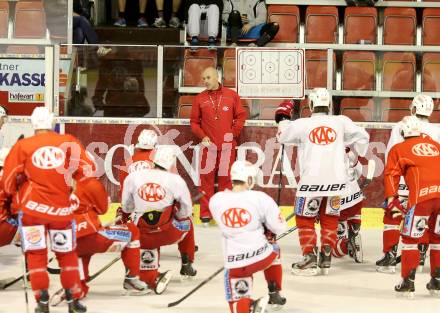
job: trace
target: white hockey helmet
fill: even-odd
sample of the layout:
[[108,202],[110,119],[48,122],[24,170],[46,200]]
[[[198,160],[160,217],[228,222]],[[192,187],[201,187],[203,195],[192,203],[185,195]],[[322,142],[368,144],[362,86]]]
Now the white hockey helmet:
[[135,148],[142,149],[154,149],[157,144],[158,138],[158,137],[155,131],[147,129],[143,129],[138,137],[138,141],[136,145],[135,144]]
[[245,161],[237,160],[232,164],[230,174],[232,182],[233,181],[239,181],[247,183],[248,187],[248,189],[252,189],[256,182],[257,176],[257,170],[255,166],[251,163],[249,161]]
[[8,115],[7,112],[6,108],[5,108],[2,106],[0,106],[0,118]]
[[159,146],[155,152],[153,158],[153,163],[165,169],[165,170],[169,170],[175,165],[176,159],[176,154],[174,149],[170,146]]
[[48,108],[44,107],[36,107],[33,111],[31,117],[31,123],[34,130],[52,130],[54,126],[54,113],[50,112]]
[[316,107],[329,107],[330,105],[330,95],[327,89],[323,88],[315,88],[310,92],[309,97],[309,105],[311,112]]
[[399,123],[400,130],[404,138],[409,137],[415,136],[419,136],[420,134],[420,129],[419,131],[420,124],[420,120],[415,116],[405,116]]
[[434,103],[432,97],[422,94],[417,95],[413,98],[410,108],[412,116],[413,115],[420,115],[428,117],[432,114],[434,107]]
[[0,149],[0,167],[3,167],[4,165],[5,160],[10,151],[10,148],[8,148],[4,147]]

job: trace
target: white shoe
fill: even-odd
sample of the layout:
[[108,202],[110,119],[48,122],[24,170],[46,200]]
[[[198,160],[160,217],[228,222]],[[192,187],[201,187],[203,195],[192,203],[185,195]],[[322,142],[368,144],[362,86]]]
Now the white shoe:
[[266,308],[268,305],[269,299],[269,295],[264,296],[254,301],[252,307],[253,308],[252,313],[262,313],[266,312]]
[[165,272],[160,274],[157,280],[155,289],[154,290],[156,294],[161,294],[166,290],[169,283],[172,277],[174,272],[171,270]]
[[164,28],[166,27],[166,23],[163,18],[156,18],[153,24],[154,27],[159,28]]
[[177,17],[172,17],[169,22],[169,26],[173,28],[179,28],[181,24],[179,18]]

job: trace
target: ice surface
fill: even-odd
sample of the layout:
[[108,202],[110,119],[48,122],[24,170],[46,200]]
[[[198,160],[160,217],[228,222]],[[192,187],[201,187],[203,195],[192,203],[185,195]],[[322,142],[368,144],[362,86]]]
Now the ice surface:
[[[381,255],[382,230],[362,230],[365,264],[356,264],[348,257],[337,260],[333,259],[333,265],[328,276],[306,277],[294,276],[290,274],[291,262],[300,259],[300,251],[296,232],[280,240],[284,269],[283,294],[287,299],[287,303],[281,312],[310,313],[343,313],[347,312],[390,313],[394,312],[433,313],[440,313],[440,299],[430,297],[425,287],[429,279],[428,268],[416,277],[416,296],[414,300],[396,298],[393,290],[394,286],[400,279],[399,272],[393,275],[376,273],[374,263]],[[196,227],[196,241],[199,246],[199,251],[196,255],[195,267],[199,272],[193,281],[180,282],[178,275],[180,262],[177,245],[162,248],[161,269],[174,269],[176,274],[164,295],[123,296],[122,282],[124,273],[122,263],[118,262],[100,276],[90,283],[90,292],[85,301],[89,313],[153,313],[160,312],[203,313],[207,312],[211,313],[230,312],[224,298],[223,275],[219,275],[175,308],[166,308],[167,304],[178,299],[217,269],[223,265],[219,231],[216,227],[206,228]],[[21,275],[21,259],[18,248],[10,246],[0,248],[0,279]],[[23,289],[20,282],[16,285],[0,292],[0,312],[26,312]],[[116,254],[101,254],[93,257],[90,267],[91,274],[114,258]],[[262,296],[268,291],[262,273],[258,273],[254,278],[254,297]],[[57,290],[60,285],[58,275],[51,275],[51,291]],[[64,304],[55,308],[51,308],[51,312],[67,312],[67,308]],[[32,313],[34,306],[34,299],[29,292]]]

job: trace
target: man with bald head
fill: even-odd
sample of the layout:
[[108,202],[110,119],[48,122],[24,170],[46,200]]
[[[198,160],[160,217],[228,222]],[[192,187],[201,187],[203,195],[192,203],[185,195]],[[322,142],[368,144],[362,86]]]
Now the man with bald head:
[[200,138],[202,145],[201,153],[200,176],[200,191],[206,194],[200,200],[200,218],[203,224],[207,226],[212,218],[208,205],[209,200],[214,193],[214,184],[217,177],[218,191],[222,191],[227,188],[231,189],[231,182],[229,174],[230,168],[236,157],[236,153],[235,148],[237,144],[237,140],[244,125],[247,115],[241,103],[239,95],[234,91],[219,84],[217,69],[209,67],[204,70],[202,77],[206,89],[195,97],[192,107],[190,123],[192,131],[196,137]]

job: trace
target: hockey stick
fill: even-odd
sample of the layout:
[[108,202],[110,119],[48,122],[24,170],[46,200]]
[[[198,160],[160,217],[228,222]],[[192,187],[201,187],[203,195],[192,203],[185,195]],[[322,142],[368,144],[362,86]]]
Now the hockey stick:
[[368,162],[368,167],[366,179],[360,184],[360,188],[362,189],[368,186],[371,182],[373,178],[376,166],[376,162],[375,161],[370,159]]
[[[168,303],[167,307],[172,307],[176,306],[182,302],[211,280],[224,270],[224,267],[222,267],[217,270],[210,276],[204,280],[195,287],[180,299],[174,302]],[[276,240],[278,240],[286,236],[296,230],[297,228],[298,227],[294,226],[284,232],[277,237]]]
[[[104,266],[94,274],[90,276],[89,277],[85,282],[89,282],[93,280],[109,268],[114,264],[121,259],[121,256],[118,256]],[[61,295],[65,289],[61,288],[58,290],[52,295],[51,300],[51,306],[56,306],[60,304],[64,299]]]
[[282,175],[284,156],[284,151],[285,147],[283,143],[281,146],[280,169],[279,176],[278,190],[277,199],[277,204],[279,207],[280,203],[281,194],[282,182]]
[[[0,289],[4,290],[13,285],[19,281],[23,279],[24,275],[22,275],[18,277],[7,283],[3,285],[0,285]],[[48,263],[49,263],[54,259],[53,257],[49,259]],[[30,272],[26,272],[26,275],[30,274],[28,273]]]

